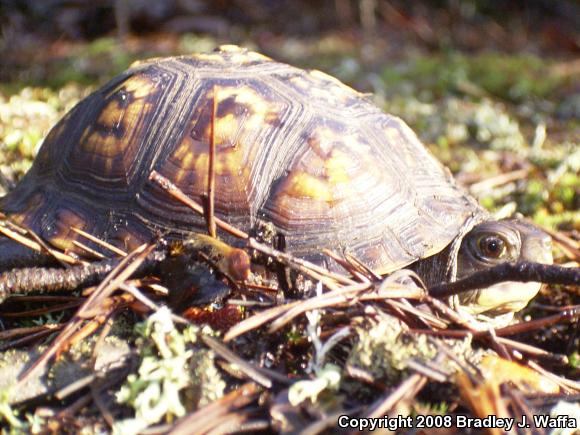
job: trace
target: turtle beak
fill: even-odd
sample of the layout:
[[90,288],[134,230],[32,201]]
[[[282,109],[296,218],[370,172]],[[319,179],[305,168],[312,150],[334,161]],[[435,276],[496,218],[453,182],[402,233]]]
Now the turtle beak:
[[531,261],[546,264],[553,264],[552,247],[552,240],[550,236],[535,226],[527,222],[514,220],[513,223],[520,228],[521,248],[520,257],[519,261]]

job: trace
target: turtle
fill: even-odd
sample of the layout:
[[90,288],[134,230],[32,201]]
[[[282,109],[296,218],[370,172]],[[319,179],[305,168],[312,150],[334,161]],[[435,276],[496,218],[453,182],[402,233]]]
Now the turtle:
[[[341,266],[323,253],[324,248],[352,255],[380,275],[408,267],[416,271],[428,286],[454,280],[504,262],[530,261],[551,264],[551,238],[536,226],[519,219],[496,220],[455,181],[450,171],[433,156],[404,121],[379,109],[367,95],[318,70],[302,70],[238,46],[223,46],[211,52],[138,61],[75,106],[48,133],[29,172],[0,202],[0,211],[8,218],[30,229],[51,246],[82,255],[83,251],[73,242],[79,238],[78,228],[127,251],[162,234],[176,240],[207,229],[203,218],[175,199],[149,178],[154,170],[195,199],[207,191],[210,134],[215,140],[215,216],[248,233],[265,224],[272,226],[287,252],[338,271]],[[465,293],[454,302],[473,314],[503,314],[521,310],[538,291],[541,284],[509,282]],[[47,258],[5,237],[0,243],[0,268],[37,264]],[[219,237],[234,245],[241,242],[223,233]]]

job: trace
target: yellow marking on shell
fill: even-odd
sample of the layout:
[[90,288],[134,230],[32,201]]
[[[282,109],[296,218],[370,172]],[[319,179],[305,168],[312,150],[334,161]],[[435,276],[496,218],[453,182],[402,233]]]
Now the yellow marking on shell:
[[123,124],[124,118],[126,113],[125,108],[122,108],[119,101],[115,100],[111,100],[107,105],[101,112],[97,120],[101,124],[108,127],[112,128],[119,125]]
[[[189,142],[188,141],[184,141],[174,150],[173,154],[176,159],[180,161],[185,161],[183,160],[189,157],[193,155],[192,150]],[[188,165],[183,165],[184,167]]]
[[195,165],[193,162],[195,157],[193,148],[191,145],[191,139],[186,138],[177,148],[174,152],[173,156],[175,160],[179,162],[179,167],[183,169],[176,170],[178,171],[173,174],[173,181],[178,184],[187,176],[189,168]]
[[[309,145],[314,151],[317,157],[317,161],[312,161],[311,166],[316,167],[324,166],[324,171],[325,177],[331,185],[346,184],[346,186],[339,186],[343,189],[348,189],[350,180],[349,169],[352,169],[354,163],[352,156],[346,153],[343,149],[360,149],[362,154],[364,145],[359,141],[357,137],[351,134],[345,134],[325,126],[319,126],[313,133],[309,141]],[[344,147],[336,146],[340,144]]]
[[[209,162],[209,150],[199,151],[199,143],[196,150],[191,143],[191,139],[187,139],[176,149],[171,160],[179,162],[179,167],[183,169],[173,173],[174,181],[178,184],[186,177],[191,169],[197,175],[193,189],[199,192],[204,191],[207,187],[207,176],[203,175],[207,173]],[[234,177],[240,177],[247,178],[250,173],[250,168],[243,163],[244,153],[240,147],[227,146],[219,149],[216,154],[214,165],[214,169],[216,176],[224,176],[231,175]]]
[[334,146],[337,137],[336,133],[329,128],[322,124],[315,127],[315,130],[310,133],[310,137],[308,139],[308,144],[316,154],[321,157],[324,157],[330,153]]
[[[134,93],[128,93],[127,98],[139,98],[127,104],[126,107],[122,107],[122,102],[114,98],[102,109],[96,122],[101,128],[110,130],[109,133],[98,130],[96,132],[93,125],[89,125],[84,132],[80,142],[82,149],[92,154],[96,158],[106,157],[110,159],[115,157],[125,149],[127,145],[127,137],[131,137],[134,133],[140,120],[151,110],[151,104],[145,97],[150,93],[139,91],[134,89]],[[124,138],[119,137],[113,132],[116,128],[123,134]],[[112,162],[108,161],[106,164],[106,171],[110,170]],[[124,89],[128,92],[128,88]]]
[[[242,165],[242,160],[243,154],[234,148],[230,148],[229,150],[220,150],[215,159],[214,166],[215,174],[219,176],[224,175],[230,175],[238,177],[243,174],[249,174],[249,168]],[[195,170],[198,174],[207,172],[209,160],[209,153],[202,153],[197,155],[194,165]],[[206,181],[205,176],[202,180],[204,184]]]
[[388,142],[396,143],[401,141],[401,135],[398,129],[392,126],[388,126],[384,128],[384,133],[386,137]]
[[[235,115],[230,113],[216,119],[214,127],[215,141],[216,146],[227,144],[229,138],[236,137],[239,130],[241,126],[240,125],[239,119],[235,117]],[[230,144],[234,147],[237,145],[234,143]]]
[[220,63],[225,62],[225,58],[227,55],[228,61],[235,63],[247,63],[260,60],[265,61],[272,61],[269,57],[253,51],[234,45],[223,45],[218,48],[218,51],[210,53],[201,53],[192,55],[193,58],[205,61],[214,61]]
[[[332,202],[337,195],[342,196],[349,190],[349,173],[348,168],[352,166],[352,159],[335,145],[341,141],[337,132],[327,127],[319,127],[312,135],[308,143],[313,152],[308,154],[307,160],[302,160],[297,162],[298,167],[290,172],[280,187],[280,193],[296,198],[308,198],[319,201]],[[322,168],[321,174],[317,175],[308,172],[317,168]],[[306,170],[297,169],[305,166]]]
[[249,86],[244,86],[240,87],[217,87],[219,101],[222,101],[232,97],[234,98],[236,103],[247,107],[251,112],[251,118],[256,118],[255,121],[260,122],[267,120],[273,117],[277,118],[279,111],[279,105],[266,99],[254,89]]
[[81,139],[82,148],[89,153],[96,159],[100,159],[104,156],[109,159],[116,156],[120,152],[121,148],[124,144],[124,142],[113,135],[108,135],[104,137],[98,132],[91,132],[88,128]]
[[127,92],[132,94],[133,98],[137,99],[145,97],[156,91],[156,84],[152,80],[147,77],[143,75],[136,74],[130,77],[121,84],[114,92],[124,89]]
[[[214,131],[217,150],[216,173],[236,173],[236,169],[240,169],[241,159],[243,155],[242,151],[247,147],[252,147],[254,143],[246,143],[246,132],[254,132],[262,130],[267,124],[279,118],[280,105],[267,100],[261,95],[249,86],[241,87],[217,87],[220,102],[232,98],[235,104],[247,109],[246,113],[239,115],[228,113],[215,119]],[[204,135],[209,139],[211,125],[209,121],[205,127]],[[218,101],[218,113],[220,108]],[[239,152],[233,151],[239,148]]]
[[330,202],[334,199],[331,190],[331,186],[325,181],[303,171],[292,171],[288,176],[281,187],[282,193],[295,198],[309,198],[321,201]]
[[[248,168],[241,163],[244,155],[242,147],[238,146],[240,144],[229,142],[233,138],[241,139],[238,133],[241,126],[239,120],[232,114],[230,113],[215,120],[215,134],[217,151],[214,165],[215,175],[226,175],[231,174],[235,176],[239,176],[243,173],[248,173]],[[209,157],[209,144],[198,144],[198,147],[192,146],[190,139],[185,139],[180,146],[174,151],[173,158],[180,162],[180,168],[193,168],[196,174],[202,174],[207,172]],[[175,181],[179,183],[186,175],[188,171],[179,171],[175,176]],[[206,177],[199,177],[198,182],[202,184],[196,187],[200,188],[204,188],[206,181]],[[205,137],[209,137],[209,124],[206,130]]]
[[[252,172],[249,163],[258,151],[256,142],[273,121],[279,119],[283,104],[270,101],[249,86],[217,86],[218,115],[214,121],[214,128],[216,151],[214,166],[216,176],[227,177],[238,185],[239,189],[243,189]],[[211,120],[208,113],[212,103],[213,92],[209,89],[205,96],[205,101],[199,103],[192,120],[192,126],[195,130],[185,135],[183,141],[174,151],[170,159],[177,168],[171,175],[177,184],[187,179],[195,184],[186,187],[196,193],[204,192],[207,188],[207,175],[209,155],[209,143]]]
[[72,226],[78,229],[84,230],[86,226],[86,219],[70,210],[62,209],[57,212],[54,232],[49,236],[49,242],[54,246],[62,250],[71,250],[75,251],[78,249],[72,242],[78,238],[78,234],[71,229]]
[[[220,105],[219,101],[224,101],[229,99],[233,99],[235,104],[247,109],[247,112],[238,116],[232,113],[228,113],[215,119],[215,130],[216,146],[225,145],[237,146],[233,139],[243,140],[243,133],[240,137],[240,133],[244,130],[251,131],[259,131],[263,129],[265,125],[271,123],[279,118],[281,109],[281,105],[271,101],[267,100],[261,95],[249,86],[243,86],[241,87],[217,87],[218,107],[218,114],[220,109]],[[204,127],[204,135],[209,141],[210,127],[210,121]]]
[[[308,198],[318,201],[328,202],[331,207],[337,202],[363,194],[361,183],[353,183],[352,177],[367,177],[360,171],[374,171],[372,158],[367,156],[369,147],[354,134],[345,133],[328,125],[320,124],[311,134],[308,143],[310,150],[305,153],[302,159],[298,160],[278,189],[278,194],[296,198]],[[352,153],[356,149],[356,154]]]
[[247,49],[241,47],[234,44],[223,44],[218,47],[219,52],[236,53],[243,53],[247,52]]
[[194,155],[192,152],[188,152],[190,153],[185,154],[182,159],[182,167],[186,167],[184,168],[190,167],[194,159]]
[[75,245],[73,244],[71,239],[69,239],[66,237],[54,237],[50,239],[50,243],[55,247],[64,251],[65,250],[73,249]]
[[344,153],[338,150],[333,150],[331,155],[324,163],[325,172],[330,184],[336,186],[336,185],[349,182],[348,168],[352,163],[351,159]]

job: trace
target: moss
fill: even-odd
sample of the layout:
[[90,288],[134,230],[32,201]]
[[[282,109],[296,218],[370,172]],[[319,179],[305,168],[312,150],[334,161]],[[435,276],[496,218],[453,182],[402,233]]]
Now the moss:
[[573,368],[580,369],[580,352],[573,352],[569,357],[569,363]]
[[554,190],[554,197],[561,202],[564,209],[580,208],[579,200],[580,188],[580,175],[572,173],[563,174],[558,184]]
[[0,94],[0,169],[9,179],[17,180],[29,169],[42,141],[50,129],[63,115],[68,110],[83,97],[88,94],[88,90],[70,84],[57,92],[47,88],[27,87],[12,95]]
[[431,56],[421,55],[397,65],[390,64],[382,71],[381,76],[386,88],[408,95],[419,95],[422,100],[429,101],[452,94],[481,97],[487,95],[518,103],[529,98],[546,98],[551,96],[553,92],[567,84],[567,79],[553,72],[551,62],[533,55],[509,55],[493,52],[483,53],[473,56],[451,51],[447,53]]

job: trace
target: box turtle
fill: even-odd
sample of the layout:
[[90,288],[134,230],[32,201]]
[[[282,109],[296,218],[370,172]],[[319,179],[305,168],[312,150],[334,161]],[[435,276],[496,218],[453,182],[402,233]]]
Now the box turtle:
[[[75,106],[48,134],[29,173],[0,202],[0,210],[15,221],[25,225],[54,247],[76,251],[73,241],[81,237],[70,228],[78,228],[128,250],[163,233],[175,238],[206,230],[204,219],[171,197],[149,177],[154,169],[195,199],[207,191],[209,143],[214,98],[217,106],[213,127],[216,146],[215,169],[215,213],[220,218],[247,232],[268,221],[282,237],[287,251],[337,270],[338,265],[321,253],[323,247],[351,254],[382,275],[411,265],[429,285],[455,279],[502,262],[523,260],[551,263],[550,237],[528,223],[516,220],[493,221],[489,214],[455,182],[448,170],[435,159],[403,121],[378,109],[367,97],[320,71],[305,71],[234,46],[224,46],[212,53],[155,59],[137,63]],[[504,283],[484,290],[464,294],[460,302],[474,312],[508,312],[520,309],[538,292],[539,284]],[[3,269],[38,262],[40,257],[15,242],[4,238],[0,245],[0,265]]]

